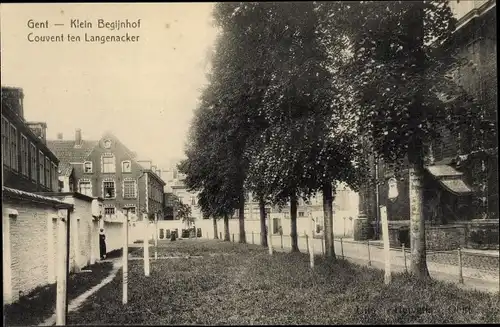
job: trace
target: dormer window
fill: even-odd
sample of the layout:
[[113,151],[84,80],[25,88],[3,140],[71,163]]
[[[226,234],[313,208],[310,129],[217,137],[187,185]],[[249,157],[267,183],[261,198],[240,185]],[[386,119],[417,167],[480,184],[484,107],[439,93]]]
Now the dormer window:
[[92,173],[93,171],[93,166],[91,161],[87,161],[85,162],[84,163],[84,173]]
[[129,160],[127,160],[122,162],[122,172],[125,173],[131,173],[131,161]]
[[103,143],[105,149],[110,149],[111,147],[111,140],[105,140]]

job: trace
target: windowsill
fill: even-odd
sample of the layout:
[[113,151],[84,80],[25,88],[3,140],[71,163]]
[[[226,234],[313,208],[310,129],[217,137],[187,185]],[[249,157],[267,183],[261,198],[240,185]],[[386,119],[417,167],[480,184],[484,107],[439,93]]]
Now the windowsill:
[[93,174],[93,172],[84,172],[84,174]]
[[105,200],[114,200],[117,198],[115,197],[111,198],[102,198]]
[[114,174],[117,172],[100,172],[103,174]]

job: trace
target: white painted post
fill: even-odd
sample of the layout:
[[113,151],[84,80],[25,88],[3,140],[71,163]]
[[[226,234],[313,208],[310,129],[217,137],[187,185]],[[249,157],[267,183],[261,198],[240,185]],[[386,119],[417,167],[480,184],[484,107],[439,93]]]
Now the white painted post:
[[155,260],[157,260],[157,256],[158,238],[158,214],[155,214],[155,235],[154,239],[155,245],[155,249],[154,256]]
[[60,211],[60,215],[58,218],[57,252],[57,280],[56,291],[57,289],[56,298],[56,325],[61,326],[66,325],[66,295],[67,259],[67,230],[66,226],[67,222],[67,217],[64,216],[64,211]]
[[382,233],[384,246],[385,262],[385,273],[384,280],[385,284],[391,284],[391,262],[390,251],[389,232],[387,216],[387,210],[385,206],[380,206],[380,214],[382,225]]
[[11,254],[11,244],[10,225],[10,221],[11,217],[17,217],[18,213],[17,210],[2,208],[2,223],[3,245],[3,300],[4,304],[11,303],[13,298],[12,295],[12,269],[11,265],[12,261]]
[[313,268],[314,268],[314,237],[315,221],[313,217],[312,218],[312,213],[310,213],[310,228],[309,232],[310,238],[309,246],[310,260],[310,267]]
[[123,220],[123,245],[122,249],[123,253],[122,255],[123,265],[122,270],[123,274],[122,283],[122,303],[125,305],[128,301],[128,223],[129,211],[126,207],[126,214]]
[[149,277],[150,273],[149,251],[149,241],[150,237],[149,228],[149,219],[147,215],[143,216],[144,227],[145,227],[143,240],[144,246],[144,272],[146,277]]
[[55,272],[56,262],[56,255],[54,245],[53,224],[53,220],[58,218],[58,215],[47,215],[47,259],[48,279],[48,283],[51,284],[56,282],[56,276]]
[[271,255],[273,254],[272,237],[272,218],[271,220],[270,214],[267,215],[268,223],[268,232],[267,230],[268,246],[269,254]]

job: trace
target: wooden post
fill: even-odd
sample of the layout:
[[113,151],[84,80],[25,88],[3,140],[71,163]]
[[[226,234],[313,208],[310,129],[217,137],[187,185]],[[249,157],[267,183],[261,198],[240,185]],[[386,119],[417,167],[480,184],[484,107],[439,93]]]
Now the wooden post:
[[232,241],[234,244],[234,232],[232,235]]
[[462,284],[464,283],[463,277],[462,264],[462,254],[461,249],[462,248],[458,247],[458,258],[459,276],[459,283]]
[[158,215],[156,212],[155,217],[155,232],[154,236],[155,248],[154,257],[156,261],[158,258],[157,252],[158,244]]
[[[149,277],[150,273],[150,269],[149,250],[149,219],[147,215],[144,215],[143,218],[145,228],[143,237],[144,247],[144,272],[146,277]],[[127,224],[128,226],[128,222],[127,220]]]
[[65,298],[64,303],[65,309],[64,307],[65,315],[65,324],[66,322],[66,317],[68,316],[69,308],[67,299],[68,297],[67,289],[69,277],[70,267],[70,244],[71,226],[70,211],[71,210],[67,209],[66,214],[66,259],[65,264],[66,262],[65,283],[64,285],[65,289]]
[[313,268],[314,268],[314,239],[313,234],[315,226],[315,221],[311,214],[310,217],[310,229],[309,234],[311,238],[311,243],[307,242],[307,233],[306,236],[306,243],[310,243],[308,245],[308,250],[310,257],[310,267]]
[[384,280],[385,284],[391,284],[391,260],[390,253],[389,232],[387,216],[387,210],[385,206],[380,206],[380,216],[382,224],[382,232],[384,247],[385,267],[385,271]]
[[309,242],[309,238],[308,234],[305,233],[306,244],[306,248],[308,253],[310,252]]
[[62,212],[58,218],[57,227],[57,273],[56,277],[57,281],[56,288],[56,325],[61,326],[66,325],[66,304],[67,300],[66,296],[67,276],[68,269],[67,264],[67,227],[68,223]]
[[367,240],[367,244],[368,256],[368,266],[371,266],[371,262],[370,249],[370,245],[369,240]]
[[254,233],[252,230],[252,244],[254,244]]
[[408,273],[407,265],[406,254],[405,245],[403,242],[402,247],[402,249],[404,260],[405,269],[405,273]]
[[281,249],[283,249],[283,234],[280,234]]
[[122,303],[125,305],[128,301],[128,222],[129,212],[128,208],[125,208],[127,214],[124,216],[123,229],[123,252],[122,256],[123,264],[122,270],[123,274],[122,283]]
[[324,234],[321,238],[321,242],[322,252],[323,256],[325,254],[324,245],[324,239],[325,241]]
[[220,236],[219,239],[222,240],[222,232],[220,232]]
[[272,238],[272,220],[269,213],[268,215],[267,213],[267,218],[268,222],[267,227],[268,227],[267,231],[268,245],[268,250],[270,255],[274,254],[273,253]]
[[340,238],[341,250],[342,259],[345,259],[344,255],[343,246],[343,238]]

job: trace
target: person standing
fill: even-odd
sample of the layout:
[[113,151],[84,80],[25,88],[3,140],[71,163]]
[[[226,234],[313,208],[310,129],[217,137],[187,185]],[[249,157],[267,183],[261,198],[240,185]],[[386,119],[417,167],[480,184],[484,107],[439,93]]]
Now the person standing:
[[100,251],[100,256],[101,260],[106,258],[106,239],[104,231],[101,227],[99,235]]

